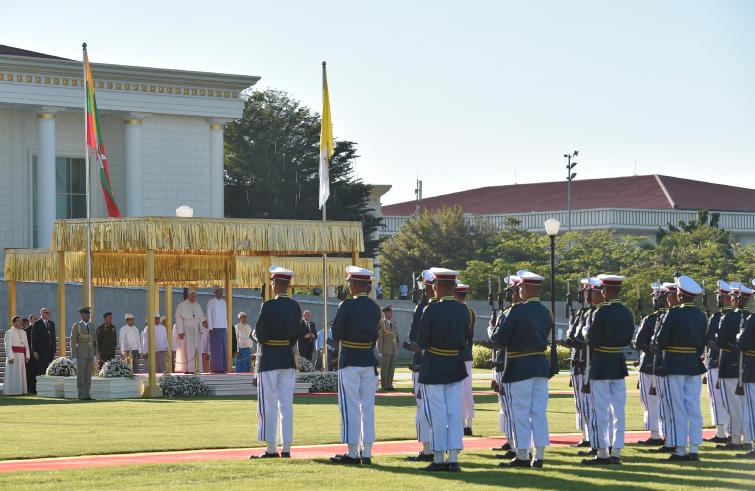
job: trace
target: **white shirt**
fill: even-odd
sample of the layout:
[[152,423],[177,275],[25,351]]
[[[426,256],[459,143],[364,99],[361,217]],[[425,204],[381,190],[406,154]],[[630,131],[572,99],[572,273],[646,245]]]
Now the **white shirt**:
[[228,329],[227,312],[227,305],[225,299],[211,298],[207,304],[207,314],[208,326],[210,330],[217,329]]
[[235,326],[238,344],[238,349],[245,348],[252,348],[252,341],[251,337],[252,329],[251,325],[245,324],[240,323]]
[[139,328],[135,325],[130,326],[127,324],[122,327],[120,333],[120,342],[121,352],[124,353],[128,351],[139,351],[141,348],[141,342]]
[[[155,342],[156,352],[167,351],[168,349],[167,331],[164,325],[158,323],[155,327]],[[142,349],[141,353],[148,353],[148,330],[145,328],[142,332],[141,336],[142,340]]]

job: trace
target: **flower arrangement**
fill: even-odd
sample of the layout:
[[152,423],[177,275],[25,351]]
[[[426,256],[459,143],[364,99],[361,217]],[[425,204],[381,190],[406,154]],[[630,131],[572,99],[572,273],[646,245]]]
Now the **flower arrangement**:
[[65,357],[57,357],[51,362],[46,371],[46,375],[51,376],[75,376],[77,373],[77,369],[74,363],[69,359]]
[[300,372],[313,372],[315,371],[315,367],[311,361],[310,360],[303,357],[299,356],[297,362],[299,369]]
[[165,375],[159,379],[159,385],[165,398],[201,397],[209,396],[209,389],[205,383],[198,377],[194,376],[179,376]]
[[112,378],[120,377],[129,378],[133,378],[134,374],[130,366],[120,359],[114,359],[105,363],[99,373],[99,377]]
[[310,392],[318,393],[327,392],[337,392],[337,387],[338,383],[337,374],[334,372],[312,372],[298,375],[296,381],[302,383],[311,383]]

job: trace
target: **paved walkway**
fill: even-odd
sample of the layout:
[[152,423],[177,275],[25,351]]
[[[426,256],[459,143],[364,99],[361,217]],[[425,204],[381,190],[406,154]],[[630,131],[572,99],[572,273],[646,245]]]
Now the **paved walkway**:
[[[0,473],[24,471],[61,470],[129,465],[195,462],[217,460],[246,460],[250,454],[258,454],[264,452],[264,448],[243,448],[241,449],[227,449],[119,454],[97,455],[71,457],[0,461]],[[345,453],[347,447],[342,444],[299,446],[292,447],[292,458],[301,459],[326,458],[338,453]],[[417,453],[421,447],[415,440],[376,442],[373,447],[373,456],[411,454]],[[464,446],[465,450],[488,450],[501,445],[503,440],[498,437],[488,437],[484,438],[464,438]],[[577,443],[582,437],[578,432],[568,434],[551,434],[551,445],[562,446]],[[649,438],[649,431],[628,431],[625,438],[628,443]],[[704,430],[704,437],[713,436],[715,430]]]

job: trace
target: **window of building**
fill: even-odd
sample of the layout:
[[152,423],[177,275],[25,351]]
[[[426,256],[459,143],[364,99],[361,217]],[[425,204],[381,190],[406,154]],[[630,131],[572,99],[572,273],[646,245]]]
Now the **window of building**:
[[[84,158],[66,157],[56,157],[56,218],[86,218],[86,175],[85,162]],[[37,205],[37,157],[33,156],[32,161],[31,177],[32,189],[31,197],[32,209],[32,247],[37,247],[38,242]]]

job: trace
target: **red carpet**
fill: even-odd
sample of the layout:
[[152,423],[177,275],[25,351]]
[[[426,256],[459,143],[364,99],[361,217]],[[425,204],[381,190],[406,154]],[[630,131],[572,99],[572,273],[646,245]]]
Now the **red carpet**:
[[[192,462],[215,460],[246,460],[250,454],[258,454],[264,452],[264,447],[254,449],[231,449],[160,452],[55,458],[0,461],[0,472],[59,470],[141,464],[150,464]],[[338,453],[344,453],[347,446],[339,444],[330,445],[298,446],[292,447],[292,457],[297,459],[326,458]],[[374,443],[373,456],[385,455],[410,454],[418,452],[421,447],[416,441],[389,441]],[[488,438],[465,438],[464,447],[468,450],[485,450],[502,445],[502,438],[486,437]],[[582,438],[579,433],[571,434],[552,434],[551,445],[567,445],[576,443]],[[627,431],[626,436],[627,443],[648,438],[650,433],[643,431]],[[704,437],[712,437],[715,430],[704,430]]]

